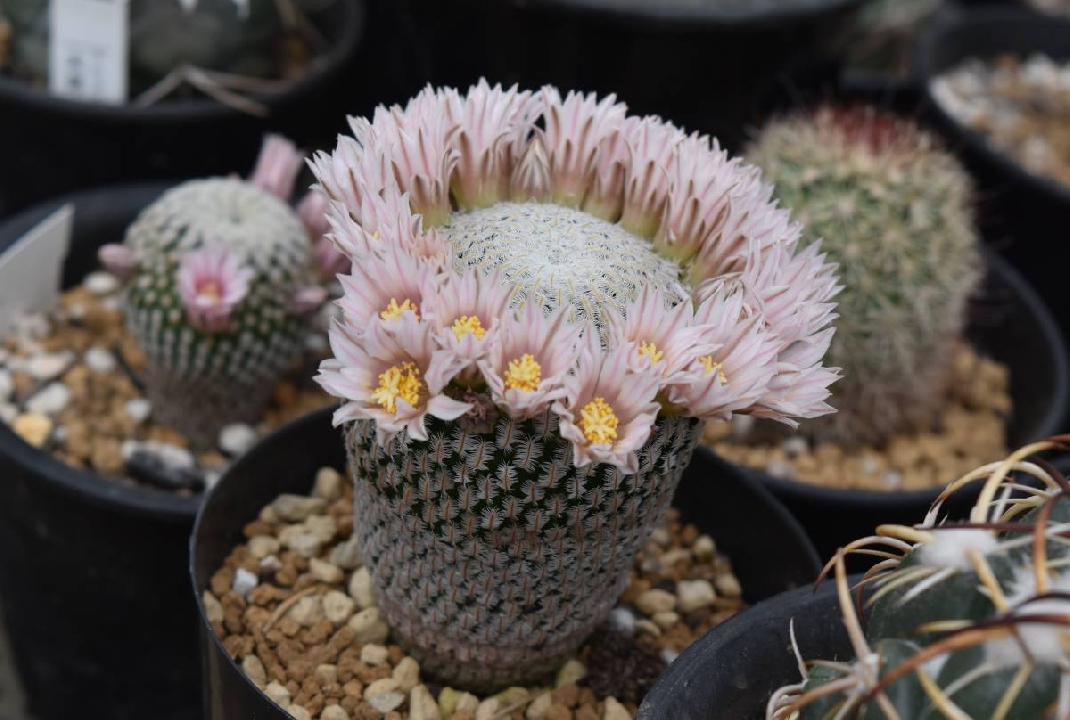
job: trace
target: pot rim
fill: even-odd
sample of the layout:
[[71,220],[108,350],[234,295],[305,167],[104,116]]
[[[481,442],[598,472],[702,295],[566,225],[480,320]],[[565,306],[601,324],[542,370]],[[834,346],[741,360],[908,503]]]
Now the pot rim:
[[[164,102],[146,107],[135,107],[128,102],[118,105],[63,98],[29,85],[24,81],[0,75],[0,105],[24,105],[46,112],[52,112],[73,118],[115,122],[119,124],[166,123],[204,120],[209,122],[218,118],[245,115],[239,111],[211,99],[198,97],[186,100]],[[341,7],[342,18],[340,34],[327,53],[310,65],[308,72],[281,91],[270,93],[250,93],[250,97],[267,106],[270,115],[283,106],[323,90],[324,83],[334,76],[341,74],[351,58],[355,56],[365,31],[365,10],[362,0],[334,0],[335,5]]]
[[[711,5],[705,6],[701,2],[694,6],[686,6],[658,1],[642,3],[637,0],[560,0],[507,0],[507,4],[515,8],[547,9],[564,13],[572,12],[609,18],[615,21],[650,23],[677,29],[701,31],[719,27],[734,29],[749,27],[764,27],[816,19],[829,14],[850,10],[862,5],[865,0],[779,0],[779,6],[771,4],[764,7],[755,7],[749,3],[742,3],[735,9],[716,8]],[[501,0],[491,0],[497,6]],[[484,3],[488,0],[475,0]]]
[[[1009,26],[1024,27],[1059,27],[1065,35],[1070,36],[1070,18],[1041,14],[1020,8],[988,7],[950,15],[933,24],[920,35],[914,54],[914,74],[924,101],[943,128],[952,146],[964,145],[1014,180],[1036,192],[1065,204],[1070,204],[1070,186],[1027,170],[1008,154],[991,146],[984,134],[966,125],[948,113],[932,94],[931,83],[936,76],[955,65],[936,67],[935,56],[951,36],[975,33],[993,28],[1003,29]],[[995,48],[982,54],[987,59],[1003,54],[1010,54],[1022,59],[1043,51],[1009,46],[1001,39],[997,39],[993,44]],[[1065,52],[1050,54],[1056,60],[1070,61],[1070,43]],[[978,56],[969,55],[956,58],[956,63]],[[991,37],[1002,38],[998,33]]]
[[[162,522],[189,523],[196,513],[203,495],[184,496],[145,486],[106,478],[96,473],[69,466],[46,450],[34,448],[19,437],[7,423],[0,422],[0,460],[20,467],[66,494],[96,506],[127,513],[153,516]],[[2,254],[27,231],[60,206],[71,203],[76,207],[94,198],[110,197],[115,205],[122,206],[125,197],[158,189],[162,193],[172,183],[152,181],[111,186],[95,190],[72,193],[26,209],[0,223],[0,254]]]
[[[1064,340],[1055,320],[1033,287],[1009,262],[992,252],[985,252],[986,267],[1014,290],[1021,302],[1035,319],[1051,353],[1056,367],[1056,383],[1051,389],[1051,400],[1048,405],[1047,412],[1039,426],[1042,432],[1037,440],[1060,432],[1070,400],[1070,360]],[[740,466],[748,472],[758,476],[763,484],[779,498],[789,498],[815,504],[819,503],[829,508],[859,506],[882,506],[888,508],[907,508],[932,504],[943,490],[945,485],[923,490],[901,491],[879,491],[833,488],[775,477],[761,470]]]

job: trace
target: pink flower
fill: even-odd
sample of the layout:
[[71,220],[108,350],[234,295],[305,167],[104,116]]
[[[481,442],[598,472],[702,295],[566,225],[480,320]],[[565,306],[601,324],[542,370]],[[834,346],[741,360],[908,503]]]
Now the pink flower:
[[194,328],[206,332],[223,332],[229,329],[233,310],[247,294],[253,275],[252,271],[242,266],[242,259],[230,249],[205,248],[184,255],[179,264],[177,282],[180,296],[188,321]]
[[264,142],[250,181],[254,185],[287,202],[292,194],[297,174],[303,159],[292,142],[278,135],[266,135]]
[[477,269],[470,269],[461,274],[448,274],[444,280],[438,280],[437,285],[426,297],[425,315],[434,325],[436,339],[442,348],[457,358],[463,368],[471,368],[488,353],[496,338],[500,325],[507,316],[514,289],[498,271],[485,276]]
[[330,200],[321,192],[314,190],[305,194],[296,207],[296,211],[309,233],[311,240],[318,240],[330,230],[330,226],[327,215],[330,208]]
[[514,167],[511,175],[509,191],[513,200],[521,202],[547,202],[550,196],[551,180],[549,161],[540,138],[536,137],[531,140],[519,161]]
[[631,232],[641,237],[653,238],[658,230],[669,193],[669,178],[672,171],[675,149],[685,136],[679,129],[655,116],[648,116],[643,118],[629,118],[626,127],[626,138],[629,150],[628,172],[626,178],[621,225]]
[[555,87],[547,86],[543,91],[545,129],[542,133],[542,139],[549,158],[552,183],[552,198],[555,203],[572,207],[580,207],[593,178],[596,160],[604,142],[623,131],[626,109],[625,105],[617,103],[615,95],[608,95],[599,101],[594,93],[587,95],[570,91],[563,100]]
[[610,463],[630,475],[638,471],[637,451],[648,441],[660,407],[656,400],[660,378],[650,372],[634,372],[629,370],[633,349],[623,345],[607,352],[600,347],[597,332],[589,326],[578,350],[578,362],[574,373],[565,377],[564,397],[551,406],[560,419],[560,434],[572,444],[574,465],[581,467],[594,463]]
[[346,401],[334,414],[335,426],[357,419],[375,420],[379,444],[385,444],[402,431],[407,431],[410,438],[423,441],[428,439],[425,422],[428,415],[445,420],[456,419],[470,410],[473,405],[453,399],[442,393],[457,371],[448,356],[436,352],[429,324],[407,314],[391,325],[376,324],[357,339],[346,326],[336,322],[331,328],[329,338],[335,357],[322,363],[316,380],[327,392]]
[[508,314],[502,322],[500,333],[487,354],[477,362],[495,402],[503,407],[511,417],[524,419],[539,414],[562,396],[564,380],[574,363],[574,349],[583,329],[581,325],[569,322],[567,309],[560,308],[547,316],[536,302],[527,302],[513,314]]
[[624,314],[610,313],[610,329],[611,345],[628,345],[631,349],[629,367],[636,371],[651,371],[662,379],[663,384],[671,383],[692,364],[697,357],[713,349],[708,344],[702,344],[707,329],[696,325],[690,301],[677,304],[670,308],[665,294],[645,285],[639,295],[627,305]]
[[368,256],[352,265],[351,274],[339,276],[344,293],[338,304],[350,325],[360,334],[373,325],[392,322],[403,316],[421,317],[424,312],[424,298],[425,288],[434,271],[433,267],[412,257],[397,246],[387,246],[381,254]]

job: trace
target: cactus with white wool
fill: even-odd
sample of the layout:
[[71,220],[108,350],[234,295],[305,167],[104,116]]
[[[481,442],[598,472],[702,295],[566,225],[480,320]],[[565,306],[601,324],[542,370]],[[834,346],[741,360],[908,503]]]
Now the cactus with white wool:
[[966,171],[928,134],[913,124],[869,108],[827,106],[768,124],[747,154],[775,186],[777,198],[804,223],[810,236],[823,238],[823,250],[837,263],[843,290],[839,295],[835,337],[829,352],[829,362],[843,368],[844,379],[834,387],[835,415],[807,424],[803,430],[820,441],[833,441],[848,446],[882,444],[898,433],[929,430],[945,401],[954,348],[963,337],[968,301],[980,278],[982,265],[974,220],[972,187]]
[[[999,718],[1003,720],[1033,720],[1070,717],[1070,575],[1066,568],[1070,553],[1070,482],[1050,465],[1029,460],[1030,454],[1070,448],[1068,435],[1029,445],[1001,461],[980,468],[948,486],[920,526],[880,526],[876,535],[848,545],[825,569],[835,573],[842,614],[856,657],[852,660],[799,659],[803,680],[774,692],[767,709],[768,720],[814,720],[831,717],[861,717],[874,720],[901,718]],[[869,616],[865,624],[857,611],[855,594],[848,584],[844,559],[853,552],[882,559],[860,582],[868,591]],[[979,485],[982,489],[967,521],[943,521],[943,505],[950,497]]]
[[302,158],[289,141],[269,136],[251,178],[215,178],[189,181],[168,191],[146,208],[128,228],[123,245],[105,245],[100,252],[102,263],[125,282],[124,309],[128,326],[148,359],[145,383],[156,420],[180,430],[195,447],[214,447],[222,427],[234,422],[255,422],[284,372],[291,368],[303,350],[307,315],[325,302],[326,294],[317,279],[315,236],[316,211],[325,212],[322,201],[305,199],[298,213],[287,204]]
[[617,602],[635,554],[663,515],[706,421],[724,422],[738,412],[788,421],[832,412],[825,399],[838,373],[821,363],[830,338],[837,280],[816,245],[802,247],[799,226],[770,200],[772,191],[756,170],[730,158],[708,137],[686,134],[656,117],[629,117],[615,98],[504,89],[481,82],[466,93],[428,88],[403,107],[379,108],[371,119],[351,118],[352,135],[311,162],[322,192],[331,202],[329,238],[354,261],[330,336],[334,357],[322,363],[319,382],[343,402],[334,419],[345,427],[355,483],[355,533],[372,574],[380,611],[427,674],[451,685],[483,690],[540,680],[573,652]]

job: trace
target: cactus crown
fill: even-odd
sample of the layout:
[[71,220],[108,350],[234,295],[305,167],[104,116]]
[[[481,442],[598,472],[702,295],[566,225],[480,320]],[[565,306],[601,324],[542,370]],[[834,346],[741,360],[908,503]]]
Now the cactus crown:
[[[1070,448],[1064,436],[1026,447],[1002,461],[977,469],[948,487],[919,527],[881,526],[876,535],[848,545],[824,569],[835,574],[843,615],[856,657],[852,662],[816,662],[803,667],[804,681],[778,690],[770,700],[766,716],[771,720],[808,720],[827,717],[904,718],[1003,718],[1007,720],[1068,717],[1070,705],[1070,578],[1065,569],[1070,550],[1065,534],[1070,516],[1070,482],[1050,465],[1028,461],[1031,453]],[[870,589],[865,633],[848,584],[844,559],[852,552],[884,558],[863,579],[858,590]],[[977,484],[983,488],[967,522],[940,522],[943,505],[952,495]]]
[[845,378],[834,390],[837,415],[807,426],[814,435],[844,444],[881,443],[895,433],[927,426],[943,399],[953,347],[963,333],[967,301],[980,276],[981,263],[973,222],[970,180],[955,160],[915,125],[866,108],[825,107],[809,114],[799,115],[768,125],[747,154],[775,185],[777,197],[805,223],[810,233],[823,238],[823,250],[838,263],[842,285],[836,335],[829,352],[830,361],[843,369]]

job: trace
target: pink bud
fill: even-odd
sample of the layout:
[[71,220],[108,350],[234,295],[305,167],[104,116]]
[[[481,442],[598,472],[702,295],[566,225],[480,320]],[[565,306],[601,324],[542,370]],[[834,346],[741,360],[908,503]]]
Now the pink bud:
[[107,244],[98,249],[98,258],[103,266],[112,274],[123,281],[128,280],[136,271],[138,267],[138,262],[132,249],[122,244]]
[[327,292],[322,286],[307,286],[298,289],[295,294],[293,300],[293,309],[299,315],[306,315],[316,310],[326,302],[327,298]]
[[312,239],[318,239],[328,232],[330,225],[327,218],[328,202],[327,197],[316,191],[311,191],[305,195],[296,207],[297,213],[308,230]]
[[302,157],[292,142],[278,135],[267,135],[249,182],[283,200],[288,201],[293,192],[295,180],[302,161]]
[[348,272],[351,268],[352,264],[351,258],[339,250],[332,241],[325,237],[320,239],[315,248],[314,252],[316,264],[320,276],[326,279],[333,279],[339,274]]

